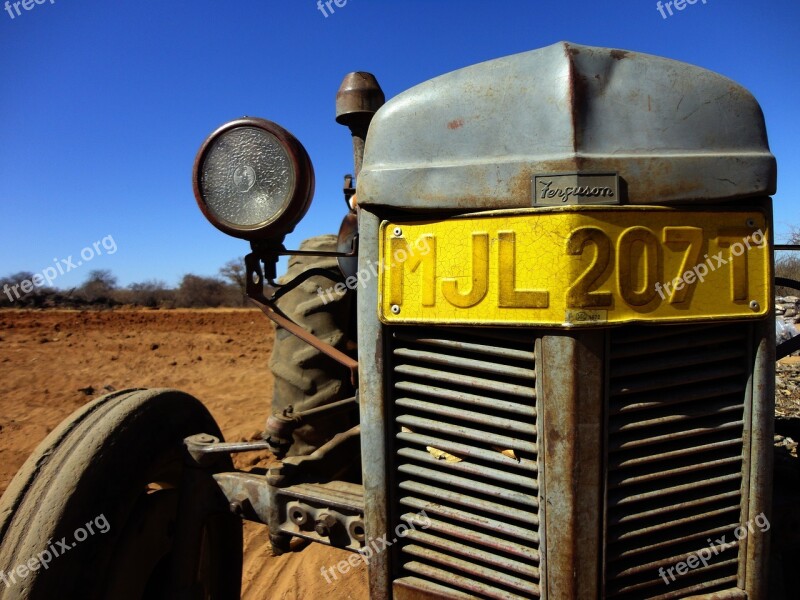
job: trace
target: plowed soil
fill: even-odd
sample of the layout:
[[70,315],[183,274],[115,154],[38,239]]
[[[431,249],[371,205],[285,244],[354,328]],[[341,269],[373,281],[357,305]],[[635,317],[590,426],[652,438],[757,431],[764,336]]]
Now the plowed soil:
[[[17,469],[44,437],[76,408],[108,391],[136,387],[169,387],[181,389],[201,399],[210,409],[228,441],[253,440],[259,433],[269,412],[273,378],[267,366],[273,342],[273,326],[256,310],[137,310],[123,309],[114,311],[0,310],[0,492],[4,491]],[[245,558],[242,593],[244,599],[367,599],[366,568],[362,565],[328,584],[320,572],[351,555],[313,543],[301,551],[278,557],[271,556],[266,527],[247,523],[245,530]],[[800,416],[800,398],[797,394],[800,358],[791,357],[780,363],[776,413],[782,417]],[[269,464],[269,453],[252,453],[236,456],[237,467],[245,469]],[[782,422],[783,434],[799,437],[790,426],[795,422]]]
[[[228,441],[253,440],[262,429],[270,408],[272,379],[268,364],[273,338],[272,324],[256,310],[131,310],[110,311],[0,310],[0,492],[4,491],[17,469],[45,436],[75,409],[108,391],[137,387],[168,387],[180,389],[200,398],[214,415]],[[245,530],[245,561],[241,598],[302,600],[312,598],[359,599],[367,597],[366,570],[363,564],[328,584],[320,571],[348,557],[349,553],[312,543],[302,551],[278,557],[272,556],[265,527],[248,523]],[[250,453],[236,456],[237,468],[264,466],[270,461],[268,453]]]

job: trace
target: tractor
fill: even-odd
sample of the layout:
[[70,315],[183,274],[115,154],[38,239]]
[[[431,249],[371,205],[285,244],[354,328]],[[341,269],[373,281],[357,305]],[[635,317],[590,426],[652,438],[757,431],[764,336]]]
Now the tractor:
[[[374,75],[360,71],[346,75],[336,97],[336,121],[351,130],[355,171],[344,179],[341,229],[287,249],[284,243],[311,204],[316,180],[309,154],[289,131],[269,120],[244,116],[220,126],[203,142],[193,165],[194,196],[203,213],[215,228],[251,244],[245,263],[248,297],[277,327],[270,365],[275,380],[271,408],[260,440],[228,443],[201,402],[177,390],[129,390],[113,393],[86,405],[50,434],[16,477],[0,503],[0,568],[24,563],[101,513],[114,525],[108,535],[92,537],[0,594],[10,598],[238,598],[240,589],[243,519],[263,524],[276,554],[294,551],[298,539],[350,550],[353,564],[366,562],[371,600],[452,599],[778,599],[769,571],[772,512],[775,363],[773,219],[776,167],[760,106],[747,90],[719,74],[666,58],[565,42],[459,69],[418,85],[387,101]],[[278,459],[267,469],[235,470],[232,454],[267,449]],[[279,278],[277,264],[288,255],[288,271]]]

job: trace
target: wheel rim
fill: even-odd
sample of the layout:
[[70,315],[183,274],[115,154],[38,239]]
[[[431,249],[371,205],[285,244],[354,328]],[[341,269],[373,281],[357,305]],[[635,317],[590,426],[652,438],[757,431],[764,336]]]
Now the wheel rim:
[[176,532],[181,493],[195,494],[193,490],[180,490],[173,482],[180,481],[180,465],[172,464],[169,475],[163,474],[158,481],[147,484],[141,491],[123,531],[114,548],[112,561],[106,581],[104,597],[120,600],[173,600],[178,592],[182,600],[207,600],[213,598],[215,586],[211,538],[213,527],[213,516],[203,522],[199,536],[200,546],[195,552],[198,561],[193,567],[196,577],[189,589],[175,590],[172,571],[176,562],[192,554],[189,548],[176,547]]
[[164,598],[168,596],[166,588],[169,584],[169,561],[173,546],[175,523],[179,494],[177,489],[163,488],[156,490],[145,490],[138,500],[129,520],[115,550],[107,588],[107,597],[123,600],[139,600],[143,598]]
[[160,390],[128,390],[98,399],[70,416],[40,444],[0,498],[0,563],[18,565],[58,540],[75,540],[69,553],[59,552],[48,568],[32,571],[22,587],[17,585],[15,598],[31,600],[61,596],[92,599],[165,598],[234,600],[241,590],[242,521],[231,514],[210,473],[233,469],[229,459],[198,469],[188,467],[182,440],[199,432],[222,438],[216,423],[200,402],[179,390]]

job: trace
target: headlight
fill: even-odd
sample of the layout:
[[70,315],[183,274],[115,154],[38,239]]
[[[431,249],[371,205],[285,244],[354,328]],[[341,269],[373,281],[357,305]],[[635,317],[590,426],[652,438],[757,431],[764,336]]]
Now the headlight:
[[211,134],[202,145],[195,160],[193,172],[194,193],[200,209],[213,225],[229,235],[254,241],[270,238],[281,238],[291,231],[307,210],[314,192],[314,173],[308,154],[296,138],[277,124],[263,119],[243,118],[226,123]]

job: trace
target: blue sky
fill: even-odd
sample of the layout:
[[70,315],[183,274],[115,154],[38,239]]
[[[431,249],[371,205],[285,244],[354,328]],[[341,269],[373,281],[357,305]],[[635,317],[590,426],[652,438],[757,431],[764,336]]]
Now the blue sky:
[[174,285],[185,272],[213,275],[224,262],[248,252],[248,243],[228,237],[211,227],[197,209],[191,190],[191,165],[200,143],[218,124],[246,114],[276,121],[294,133],[306,147],[316,168],[317,190],[311,210],[286,243],[293,248],[305,237],[336,230],[342,215],[341,176],[353,169],[349,133],[334,121],[334,95],[345,72],[356,70],[375,72],[388,98],[429,78],[474,63],[563,41],[640,51],[685,61],[722,73],[750,89],[765,111],[771,146],[780,166],[775,221],[780,240],[791,225],[800,226],[797,197],[800,186],[798,79],[800,4],[795,0],[700,0],[664,20],[652,0],[539,1],[503,0],[350,0],[325,18],[313,0],[84,0],[46,0],[19,14],[0,13],[0,277],[21,270],[37,272],[111,235],[118,250],[112,255],[104,253],[56,280],[58,288],[79,285],[92,268],[112,269],[123,285],[156,277]]

